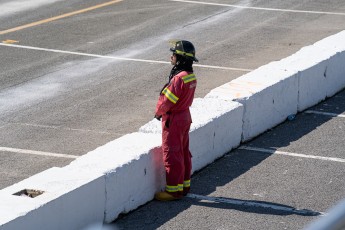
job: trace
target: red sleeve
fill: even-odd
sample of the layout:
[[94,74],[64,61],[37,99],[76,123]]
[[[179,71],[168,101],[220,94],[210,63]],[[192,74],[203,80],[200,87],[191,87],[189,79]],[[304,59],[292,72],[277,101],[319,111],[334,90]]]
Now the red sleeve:
[[175,106],[178,101],[182,91],[182,81],[179,77],[174,77],[171,82],[168,86],[164,88],[161,94],[157,103],[156,108],[155,114],[160,116],[161,115],[165,114]]

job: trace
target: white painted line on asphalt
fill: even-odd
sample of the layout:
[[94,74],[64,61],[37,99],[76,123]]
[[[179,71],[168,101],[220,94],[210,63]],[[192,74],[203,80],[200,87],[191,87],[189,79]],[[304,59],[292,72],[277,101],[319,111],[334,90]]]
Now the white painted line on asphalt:
[[12,122],[14,123],[10,123],[10,124],[22,126],[28,126],[40,128],[54,129],[61,130],[73,131],[88,132],[100,134],[117,135],[123,135],[125,134],[113,133],[102,131],[93,130],[87,129],[78,129],[65,127],[55,126],[42,125],[36,124],[22,123],[18,123]]
[[[138,59],[121,57],[109,56],[101,55],[86,53],[78,52],[68,51],[53,49],[43,48],[30,46],[26,46],[13,44],[0,43],[0,46],[4,46],[17,48],[28,49],[33,50],[50,52],[67,54],[92,57],[98,58],[102,58],[113,59],[123,61],[132,61],[137,62],[152,63],[167,64],[171,65],[171,63],[166,61],[161,61],[142,59]],[[225,70],[238,71],[249,72],[253,70],[251,69],[235,68],[218,66],[204,65],[194,64],[193,66],[204,68],[220,69]]]
[[336,12],[318,11],[314,11],[296,10],[286,9],[272,8],[256,7],[246,6],[227,4],[216,3],[206,2],[195,1],[181,0],[169,0],[171,1],[187,3],[200,4],[206,5],[221,6],[231,7],[235,8],[246,9],[261,10],[268,11],[285,12],[298,13],[317,14],[332,15],[336,15],[345,16],[345,13],[340,12]]
[[[218,69],[228,70],[235,71],[250,72],[253,70],[251,69],[238,68],[232,67],[225,67],[217,66],[205,65],[197,64],[193,64],[193,66],[205,68]],[[170,62],[169,64],[171,64]]]
[[71,158],[75,159],[79,157],[80,156],[64,154],[56,153],[47,152],[37,151],[22,149],[12,148],[4,147],[0,147],[0,151],[4,152],[8,152],[24,154],[34,155],[47,156],[52,157],[67,158]]
[[[79,10],[71,12],[61,15],[49,18],[34,22],[24,25],[9,29],[1,31],[0,30],[0,35],[6,34],[12,32],[16,32],[16,31],[28,28],[39,25],[43,24],[57,20],[72,16],[83,13],[91,11],[97,9],[114,4],[123,1],[121,0],[114,0],[112,1],[103,3]],[[26,4],[19,4],[19,6],[24,5]]]
[[341,114],[331,113],[318,111],[312,110],[308,110],[303,113],[313,114],[326,115],[324,116],[338,117],[345,118],[345,115]]
[[265,202],[260,202],[241,200],[228,198],[214,197],[200,195],[192,194],[187,194],[187,197],[200,200],[205,200],[214,202],[219,203],[225,203],[234,205],[241,206],[256,208],[260,208],[271,209],[279,211],[287,212],[292,213],[303,215],[317,216],[321,215],[325,215],[325,213],[317,212],[311,210],[303,209],[297,209],[292,207],[276,204]]
[[281,155],[292,156],[296,157],[314,159],[328,161],[332,161],[336,162],[345,163],[345,159],[330,157],[326,157],[320,156],[310,155],[295,153],[285,152],[272,149],[268,149],[260,148],[246,146],[242,146],[237,149],[255,151],[260,152],[274,154]]

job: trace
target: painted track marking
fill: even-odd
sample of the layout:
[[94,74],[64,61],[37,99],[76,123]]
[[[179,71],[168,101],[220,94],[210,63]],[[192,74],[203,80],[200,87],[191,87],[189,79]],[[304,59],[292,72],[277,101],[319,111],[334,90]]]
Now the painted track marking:
[[[18,45],[14,44],[10,44],[0,43],[0,46],[4,46],[17,48],[28,49],[33,50],[50,52],[66,54],[84,56],[92,57],[97,58],[102,58],[113,59],[123,61],[128,61],[141,62],[150,63],[167,64],[171,65],[171,63],[166,61],[159,61],[143,59],[139,59],[120,57],[110,56],[93,54],[87,53],[78,52],[68,51],[53,49],[44,48],[29,46]],[[236,71],[249,72],[253,70],[249,69],[236,68],[228,67],[215,66],[207,65],[201,65],[196,64],[192,65],[195,66],[203,68],[207,68],[218,69]]]
[[292,153],[281,151],[280,151],[273,149],[269,149],[259,148],[246,146],[242,146],[237,149],[244,150],[256,151],[258,152],[274,154],[281,155],[292,156],[296,157],[314,159],[328,161],[332,161],[336,162],[345,163],[345,159],[331,157],[327,157],[311,155],[302,154],[296,153]]
[[28,28],[39,25],[43,24],[57,20],[68,17],[83,13],[93,10],[103,7],[113,4],[123,1],[124,0],[114,0],[109,2],[108,2],[90,7],[72,12],[57,16],[42,20],[24,25],[9,29],[1,31],[0,30],[0,35],[6,34]]
[[326,112],[317,111],[313,110],[308,110],[303,113],[306,113],[311,114],[326,115],[324,116],[338,117],[345,118],[345,115],[341,114],[332,113]]
[[224,6],[236,8],[245,9],[259,10],[270,11],[283,12],[298,13],[317,14],[330,15],[334,15],[345,16],[345,13],[340,12],[336,12],[316,11],[312,11],[300,10],[282,9],[274,8],[254,7],[246,6],[227,4],[216,3],[206,2],[193,1],[183,0],[170,0],[170,1],[187,3],[200,4],[207,5],[220,6]]
[[57,126],[47,125],[32,124],[28,123],[24,123],[12,122],[13,123],[8,123],[10,124],[22,126],[36,127],[39,128],[53,129],[60,130],[74,131],[83,132],[89,132],[98,134],[115,135],[123,135],[125,134],[113,133],[104,131],[100,131],[88,129],[80,129]]
[[24,154],[35,155],[46,156],[53,157],[66,158],[70,158],[75,159],[79,157],[80,156],[64,154],[48,152],[38,151],[22,149],[14,148],[4,147],[0,147],[0,151],[3,152],[8,152]]

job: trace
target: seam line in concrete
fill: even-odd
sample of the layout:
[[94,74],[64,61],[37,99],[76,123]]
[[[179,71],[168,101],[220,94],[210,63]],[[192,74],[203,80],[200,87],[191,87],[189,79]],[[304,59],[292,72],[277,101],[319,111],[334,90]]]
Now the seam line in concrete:
[[268,149],[253,147],[246,146],[242,146],[237,149],[244,150],[254,151],[258,152],[267,153],[273,154],[290,156],[304,158],[314,159],[327,161],[331,161],[336,162],[345,163],[345,159],[332,157],[327,157],[311,155],[301,154],[297,153],[293,153],[275,150],[276,149]]

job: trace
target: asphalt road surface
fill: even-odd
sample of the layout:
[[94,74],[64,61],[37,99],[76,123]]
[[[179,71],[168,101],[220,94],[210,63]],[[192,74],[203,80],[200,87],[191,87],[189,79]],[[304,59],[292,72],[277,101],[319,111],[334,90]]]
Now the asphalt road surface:
[[[197,1],[193,2],[162,0],[121,0],[106,1],[102,0],[44,1],[19,1],[0,0],[0,179],[0,189],[10,185],[53,166],[60,167],[68,164],[77,157],[127,133],[137,131],[139,127],[152,119],[158,94],[170,71],[170,56],[168,40],[176,38],[189,40],[194,43],[200,63],[194,67],[198,80],[197,97],[202,97],[212,89],[272,61],[279,60],[294,53],[301,48],[345,29],[345,2],[341,0],[326,1],[320,0],[234,1],[214,0],[206,2]],[[233,161],[236,157],[247,155],[246,162],[242,162],[243,171],[248,171],[248,178],[237,177],[236,187],[242,187],[245,180],[256,182],[263,172],[268,183],[278,179],[276,173],[267,171],[263,163],[276,164],[280,172],[286,172],[295,177],[301,173],[305,174],[305,167],[316,164],[328,170],[329,175],[339,173],[343,164],[335,168],[325,165],[324,161],[317,163],[304,163],[295,158],[288,158],[282,163],[280,155],[259,155],[247,150],[237,150],[233,157],[224,158]],[[289,192],[286,197],[293,197],[294,183],[300,183],[305,190],[315,185],[308,186],[306,178],[286,185]],[[325,204],[311,207],[304,202],[298,203],[280,202],[293,206],[297,204],[317,210],[323,210],[333,202],[335,198]],[[260,166],[255,173],[248,169],[252,164]],[[252,199],[242,192],[238,199]],[[261,222],[267,222],[265,215],[261,215]],[[343,147],[341,142],[330,149]],[[308,133],[298,132],[301,139]],[[211,181],[213,189],[217,188],[217,183]],[[308,140],[318,143],[320,138]],[[257,193],[267,201],[269,197]],[[234,197],[233,188],[229,197]],[[315,203],[315,197],[308,202]],[[236,212],[230,208],[227,212]]]

